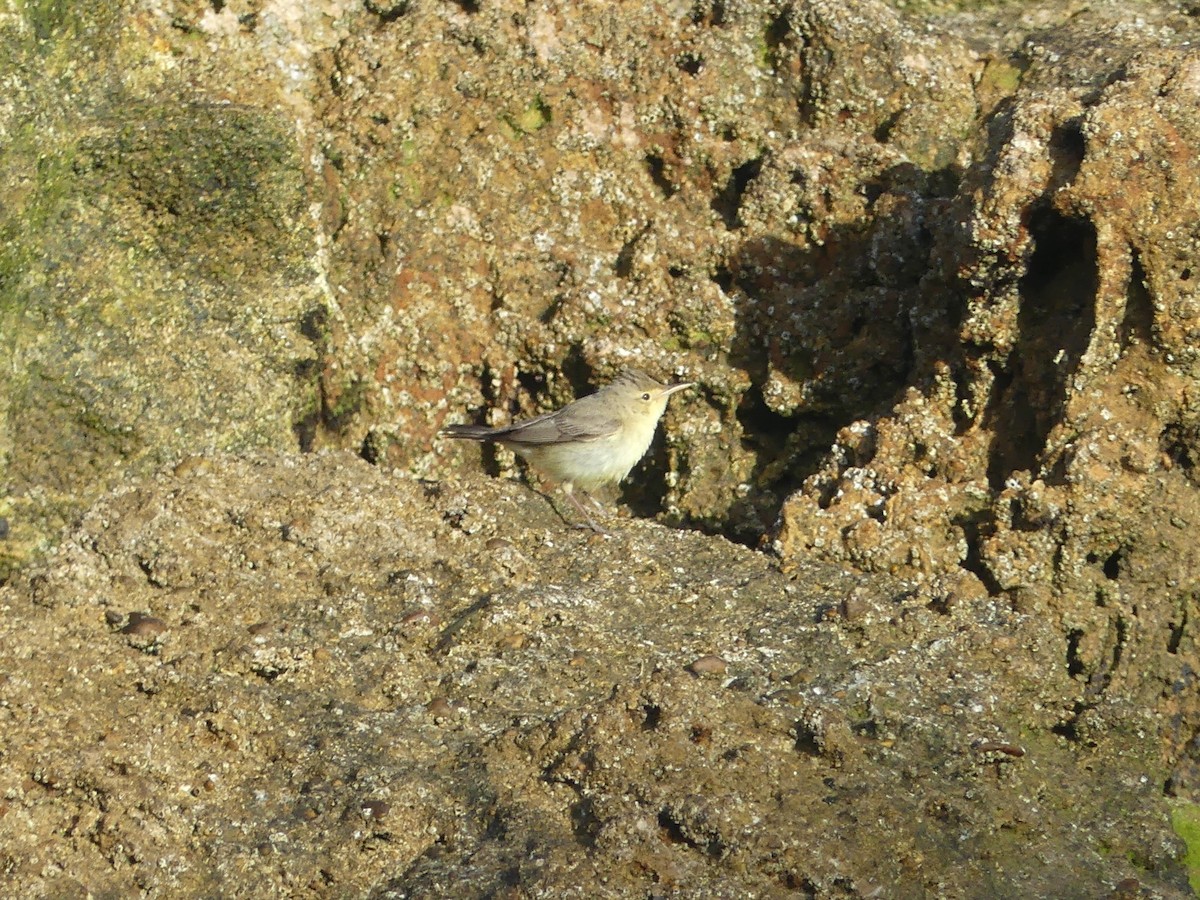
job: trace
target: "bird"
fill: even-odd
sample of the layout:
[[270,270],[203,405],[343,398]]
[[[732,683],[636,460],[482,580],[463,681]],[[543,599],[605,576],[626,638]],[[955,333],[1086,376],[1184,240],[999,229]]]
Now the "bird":
[[585,519],[587,527],[599,534],[605,534],[573,493],[576,487],[586,493],[604,485],[620,483],[648,450],[671,395],[694,385],[694,381],[665,385],[640,370],[626,369],[597,391],[552,412],[506,426],[494,427],[451,423],[438,432],[445,437],[501,444],[525,458],[531,465],[562,484],[564,492]]

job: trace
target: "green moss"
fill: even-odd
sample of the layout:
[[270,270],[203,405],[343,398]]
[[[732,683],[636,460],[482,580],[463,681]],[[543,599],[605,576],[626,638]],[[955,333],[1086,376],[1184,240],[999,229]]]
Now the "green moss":
[[[144,469],[194,438],[218,446],[247,446],[280,441],[279,419],[234,407],[229,423],[170,408],[175,391],[213,360],[220,379],[222,357],[206,339],[217,329],[250,351],[262,352],[264,328],[251,285],[289,279],[300,285],[309,283],[308,220],[303,176],[290,127],[284,119],[258,110],[215,105],[131,103],[110,97],[81,109],[65,103],[54,81],[59,49],[38,47],[44,80],[26,83],[23,116],[10,124],[0,165],[6,200],[0,204],[0,357],[6,437],[0,450],[0,468],[9,486],[12,534],[0,548],[0,575],[37,550],[120,472],[119,464]],[[24,32],[25,46],[0,47],[0,72],[13,65],[3,54],[29,53],[32,36]],[[155,334],[182,336],[178,351],[158,353]],[[180,417],[177,430],[154,420],[161,412]],[[268,351],[272,364],[289,364],[289,350]],[[138,396],[155,415],[138,418]],[[209,385],[208,376],[196,374],[196,385]],[[320,401],[306,396],[307,413]]]
[[27,0],[23,5],[24,16],[37,40],[46,41],[61,35],[69,37],[79,33],[81,24],[79,18],[81,5],[68,0]]
[[305,221],[306,190],[292,135],[284,122],[258,110],[211,104],[130,107],[90,134],[80,145],[76,176],[95,193],[98,186],[128,213],[115,221],[117,239],[148,241],[147,249],[164,255],[173,265],[211,279],[240,281],[266,258],[276,267],[304,266],[304,247],[297,237]]
[[1015,93],[1020,85],[1023,73],[1023,68],[1003,59],[993,58],[986,65],[980,79],[979,91],[992,93],[1002,96],[1009,96]]
[[1200,804],[1192,803],[1180,803],[1173,806],[1171,812],[1172,829],[1184,842],[1187,848],[1185,859],[1190,885],[1193,891],[1200,895]]
[[340,395],[326,406],[322,418],[326,426],[333,431],[338,431],[347,425],[364,408],[367,398],[367,385],[357,378],[352,380],[345,386]]
[[6,203],[0,206],[0,319],[5,334],[14,334],[7,317],[19,313],[26,305],[23,298],[31,291],[45,290],[39,260],[44,254],[46,246],[60,239],[79,190],[75,170],[77,162],[73,145],[57,143],[42,129],[27,124],[15,130],[0,167],[0,180],[18,188],[6,196]]
[[503,121],[508,127],[509,136],[515,138],[521,136],[535,133],[552,121],[551,109],[539,95],[533,100],[518,114],[505,116]]
[[24,0],[20,6],[20,13],[28,27],[22,32],[7,30],[4,36],[8,49],[20,48],[36,52],[46,64],[45,72],[52,79],[62,78],[66,80],[74,77],[76,63],[81,58],[103,59],[111,57],[120,30],[113,25],[124,13],[120,3],[81,3],[70,0]]
[[756,66],[762,71],[769,73],[774,71],[775,67],[775,56],[772,47],[767,43],[765,33],[755,42],[755,52],[754,57]]
[[224,106],[192,105],[181,108],[145,109],[118,129],[111,147],[125,167],[131,187],[146,201],[187,221],[198,219],[219,228],[242,227],[260,220],[297,214],[299,172],[291,135],[256,110],[236,109]]

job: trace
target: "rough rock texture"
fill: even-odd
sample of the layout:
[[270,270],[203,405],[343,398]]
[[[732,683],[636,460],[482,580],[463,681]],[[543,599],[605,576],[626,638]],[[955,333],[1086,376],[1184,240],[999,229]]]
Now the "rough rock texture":
[[[250,893],[264,877],[283,890],[426,892],[555,891],[614,871],[614,893],[1060,895],[1183,890],[1166,807],[1195,847],[1200,785],[1200,559],[1195,548],[1200,430],[1197,282],[1200,57],[1191,3],[968,4],[753,0],[640,4],[424,0],[129,0],[121,4],[23,3],[0,13],[0,580],[32,559],[4,593],[12,645],[0,770],[8,793],[0,824],[35,860],[10,852],[14,890],[71,893],[70,880],[103,879],[94,889]],[[663,437],[620,498],[637,514],[709,534],[674,535],[636,524],[613,546],[563,534],[544,501],[496,484],[437,489],[353,464],[255,455],[337,448],[411,477],[514,473],[512,458],[434,439],[445,420],[504,420],[559,404],[629,363],[701,383],[667,412]],[[159,476],[99,501],[60,554],[36,560],[104,491],[152,470]],[[453,552],[491,522],[485,507],[512,512],[501,545]],[[593,634],[590,603],[628,615]],[[772,552],[774,562],[726,545],[719,535]],[[513,627],[495,593],[526,605]],[[160,469],[194,451],[198,471]],[[327,545],[304,544],[314,520]]]
[[187,451],[296,446],[292,422],[316,404],[316,391],[299,389],[295,373],[315,368],[315,348],[300,332],[305,312],[323,307],[312,264],[313,224],[307,213],[305,180],[288,117],[267,109],[230,106],[192,91],[182,96],[143,91],[114,9],[45,4],[0,16],[0,63],[8,100],[0,109],[0,177],[6,198],[0,209],[0,360],[0,466],[7,495],[0,503],[8,534],[0,554],[0,573],[46,543],[96,495],[131,471],[146,471]]
[[988,149],[967,172],[931,254],[958,262],[955,277],[966,299],[952,356],[934,361],[885,417],[848,424],[840,433],[832,455],[784,506],[778,548],[785,557],[819,553],[873,571],[902,571],[928,581],[931,600],[945,594],[948,576],[962,596],[992,595],[1054,623],[1061,661],[1078,682],[1074,709],[1055,727],[1075,741],[1100,742],[1131,707],[1158,709],[1164,716],[1157,737],[1167,758],[1181,760],[1167,790],[1194,796],[1200,701],[1195,636],[1200,566],[1193,529],[1200,516],[1200,487],[1195,472],[1200,396],[1197,391],[1200,303],[1190,281],[1200,235],[1195,147],[1200,146],[1200,60],[1181,32],[1162,30],[1148,49],[1145,31],[1083,17],[1028,42],[1018,91],[991,117]]
[[5,896],[311,896],[695,896],[1098,897],[1140,883],[1146,896],[1177,896],[1187,885],[1161,801],[1162,753],[1147,737],[1161,726],[1151,709],[1132,708],[1098,747],[1063,739],[1053,731],[1072,703],[1075,685],[1039,620],[992,599],[936,610],[895,580],[809,563],[785,575],[763,555],[735,544],[632,519],[613,524],[613,539],[565,529],[547,499],[511,481],[430,482],[389,475],[351,455],[197,458],[103,498],[50,559],[0,590],[0,715],[0,880]]
[[[827,450],[834,431],[827,415],[851,394],[859,412],[893,392],[905,373],[897,289],[863,282],[857,263],[839,273],[831,263],[859,243],[880,210],[889,257],[889,278],[911,283],[923,271],[907,197],[940,181],[978,120],[971,78],[978,62],[956,39],[912,29],[883,5],[729,3],[626,7],[596,4],[413,4],[393,21],[355,30],[324,59],[332,89],[320,111],[331,207],[326,213],[331,279],[367,301],[342,308],[329,345],[340,366],[321,381],[338,442],[363,438],[367,456],[428,470],[430,437],[449,409],[499,407],[503,414],[530,411],[524,387],[557,404],[634,358],[647,368],[702,379],[707,394],[672,431],[673,484],[640,483],[647,504],[688,522],[754,540],[773,524],[780,500],[796,482],[790,458]],[[803,386],[794,365],[822,370],[819,382]],[[851,333],[860,316],[873,324]]]
[[[833,352],[839,357],[816,396],[774,402],[796,379],[762,357],[760,296],[747,296],[734,281],[782,285],[828,273],[843,234],[853,241],[879,192],[908,196],[910,168],[937,171],[955,161],[976,122],[975,57],[954,39],[911,28],[885,7],[747,2],[618,8],[609,3],[344,3],[129,3],[121,10],[48,6],[6,16],[4,71],[16,98],[3,110],[8,253],[3,264],[10,384],[3,418],[12,561],[26,557],[108,482],[189,449],[335,444],[427,474],[445,464],[430,442],[448,412],[480,407],[559,403],[628,362],[703,378],[709,396],[692,411],[688,451],[674,450],[681,478],[672,484],[643,479],[632,501],[752,541],[773,523],[780,500],[798,480],[781,459],[756,383],[764,382],[771,410],[803,414],[786,448],[815,458],[837,430],[827,416],[837,392],[866,374],[860,409],[886,395],[900,378],[886,321],[851,343],[821,336],[826,324],[897,309],[895,294],[854,287],[850,304],[840,300],[854,273],[824,283],[789,334],[786,325],[770,355],[793,360]],[[59,432],[74,451],[50,472],[33,455]],[[63,86],[68,73],[86,61],[87,77]]]

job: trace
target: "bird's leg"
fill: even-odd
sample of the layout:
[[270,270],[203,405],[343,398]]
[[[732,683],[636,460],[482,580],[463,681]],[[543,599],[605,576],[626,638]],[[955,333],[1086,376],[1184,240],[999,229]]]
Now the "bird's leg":
[[[573,527],[580,528],[590,528],[594,533],[602,535],[609,536],[609,532],[597,525],[578,498],[574,495],[573,486],[569,483],[564,483],[563,489],[567,496],[585,520],[586,524],[577,524]],[[595,505],[596,501],[590,495],[586,495]]]

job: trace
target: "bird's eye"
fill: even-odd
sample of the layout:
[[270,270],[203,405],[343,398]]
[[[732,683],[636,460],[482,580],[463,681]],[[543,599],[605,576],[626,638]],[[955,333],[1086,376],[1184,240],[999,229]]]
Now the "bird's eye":
[[646,392],[641,395],[641,399],[645,401],[649,401],[651,398],[650,392]]

